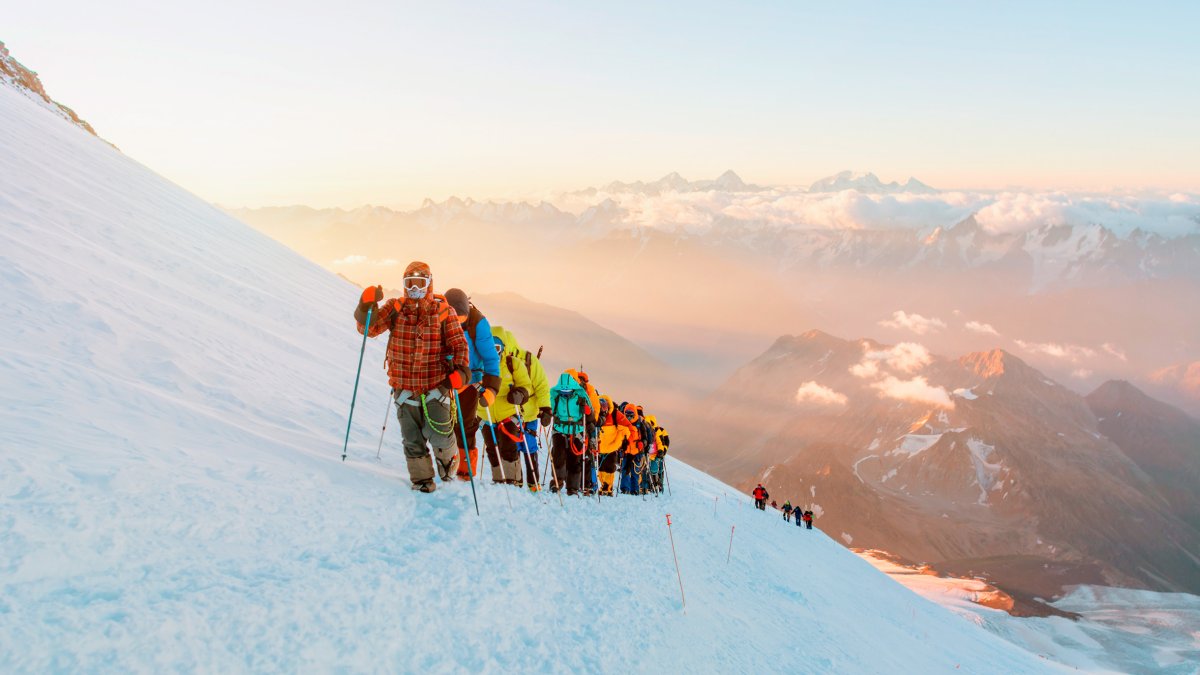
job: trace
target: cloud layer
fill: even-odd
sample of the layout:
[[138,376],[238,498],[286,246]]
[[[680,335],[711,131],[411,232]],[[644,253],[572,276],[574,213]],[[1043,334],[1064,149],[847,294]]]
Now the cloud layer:
[[918,229],[953,226],[973,214],[984,230],[995,233],[1021,232],[1047,225],[1101,225],[1125,237],[1136,228],[1172,237],[1200,231],[1200,194],[1077,193],[1030,191],[955,191],[951,192],[872,194],[851,190],[812,194],[803,189],[779,187],[755,192],[704,191],[666,192],[651,195],[638,192],[624,192],[560,195],[549,200],[560,208],[578,214],[608,199],[627,211],[624,222],[638,226],[705,230],[729,220],[754,225],[792,227],[798,229]]

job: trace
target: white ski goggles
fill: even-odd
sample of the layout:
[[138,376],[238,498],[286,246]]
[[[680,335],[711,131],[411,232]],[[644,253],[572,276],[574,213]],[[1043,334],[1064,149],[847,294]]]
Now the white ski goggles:
[[407,276],[403,279],[405,288],[408,289],[413,288],[423,290],[427,290],[431,281],[430,277],[419,275],[414,275],[412,276]]

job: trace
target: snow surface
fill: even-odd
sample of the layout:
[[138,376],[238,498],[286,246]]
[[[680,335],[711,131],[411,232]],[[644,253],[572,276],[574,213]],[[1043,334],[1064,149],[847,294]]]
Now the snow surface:
[[937,434],[908,434],[900,438],[900,445],[886,454],[891,455],[906,455],[910,457],[916,456],[933,446],[942,436],[941,432]]
[[[481,518],[473,513],[469,486],[454,484],[427,496],[409,491],[395,426],[389,427],[381,462],[374,458],[386,397],[381,340],[369,344],[347,462],[339,457],[360,342],[349,317],[358,290],[196,198],[8,88],[0,90],[0,405],[0,672],[472,671],[915,672],[1019,673],[1044,671],[1049,665],[898,586],[819,531],[806,531],[750,508],[731,488],[675,460],[670,464],[673,497],[566,501],[513,490],[511,510],[501,488],[480,485]],[[681,605],[665,518],[669,511],[687,600]],[[732,563],[724,561],[734,525]]]
[[983,505],[987,503],[988,493],[996,484],[999,473],[1005,467],[1000,463],[991,463],[987,461],[995,450],[994,446],[988,444],[978,439],[971,438],[966,441],[976,476],[976,482],[980,490],[979,504]]

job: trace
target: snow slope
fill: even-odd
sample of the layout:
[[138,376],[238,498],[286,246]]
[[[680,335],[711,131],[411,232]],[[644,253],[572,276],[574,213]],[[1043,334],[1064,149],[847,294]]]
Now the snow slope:
[[[379,462],[373,459],[385,395],[380,342],[369,349],[348,462],[338,460],[360,338],[349,323],[356,289],[196,198],[4,86],[0,90],[0,506],[0,672],[317,671],[561,671],[974,672],[1039,672],[1051,666],[898,586],[818,531],[806,532],[750,508],[724,485],[674,461],[671,497],[558,503],[514,490],[511,511],[500,487],[480,486],[482,517],[474,516],[466,484],[419,496],[408,489],[394,423]],[[682,610],[665,523],[670,511],[688,605]],[[725,562],[729,531],[736,524],[731,563]]]

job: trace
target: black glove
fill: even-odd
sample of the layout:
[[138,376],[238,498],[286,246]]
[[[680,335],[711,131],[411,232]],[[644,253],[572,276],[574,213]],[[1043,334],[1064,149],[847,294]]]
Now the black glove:
[[515,387],[511,387],[506,397],[507,401],[517,406],[522,406],[529,400],[529,392],[523,387],[517,386]]
[[551,409],[548,407],[540,407],[539,412],[538,419],[542,427],[549,427],[552,422],[552,418]]

